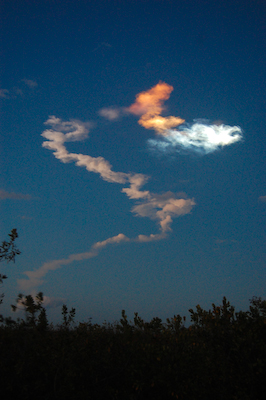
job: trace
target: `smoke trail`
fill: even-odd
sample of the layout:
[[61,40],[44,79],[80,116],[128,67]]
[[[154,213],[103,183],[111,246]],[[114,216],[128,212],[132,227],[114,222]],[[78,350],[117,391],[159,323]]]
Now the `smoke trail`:
[[129,240],[124,234],[120,234],[104,241],[95,243],[88,252],[79,253],[70,255],[68,258],[56,260],[44,263],[41,267],[36,270],[32,271],[25,271],[24,273],[29,279],[18,279],[17,281],[21,290],[29,291],[36,291],[36,288],[44,283],[44,278],[49,271],[53,271],[58,269],[63,266],[68,265],[76,261],[80,261],[92,258],[97,256],[101,250],[109,244],[113,244],[118,243],[129,241]]
[[99,173],[102,179],[108,182],[129,185],[121,190],[130,199],[139,201],[132,209],[132,212],[139,217],[147,217],[156,222],[159,227],[159,233],[155,234],[145,235],[140,234],[135,238],[130,239],[122,233],[92,245],[89,251],[82,253],[73,254],[66,258],[52,261],[44,263],[41,267],[33,271],[28,271],[24,272],[28,279],[23,279],[17,280],[21,290],[27,290],[36,291],[37,287],[44,283],[44,278],[48,273],[71,263],[96,257],[103,248],[110,244],[118,244],[126,242],[148,242],[161,240],[167,237],[167,233],[171,231],[171,225],[174,218],[190,213],[195,204],[194,199],[188,199],[184,194],[182,199],[180,195],[169,192],[160,195],[141,190],[142,186],[147,183],[149,178],[145,175],[138,173],[134,174],[113,171],[111,164],[102,157],[93,157],[86,155],[73,153],[69,153],[65,146],[66,142],[83,140],[87,138],[89,133],[90,124],[76,120],[64,121],[51,115],[45,123],[53,128],[44,130],[42,136],[48,140],[43,143],[43,147],[53,151],[55,157],[64,163],[75,162],[77,166],[84,167],[90,172]]
[[[88,155],[69,153],[65,146],[66,142],[83,140],[87,138],[92,124],[82,122],[78,120],[64,121],[51,115],[45,123],[53,128],[44,130],[42,135],[46,140],[42,146],[54,152],[55,157],[64,163],[74,162],[78,166],[86,168],[88,172],[98,173],[102,179],[108,182],[128,185],[121,190],[129,199],[138,201],[131,211],[139,217],[146,217],[156,222],[159,227],[159,233],[147,235],[140,234],[135,238],[130,239],[121,233],[100,242],[93,244],[88,252],[73,254],[66,258],[45,263],[37,270],[23,272],[29,279],[21,279],[17,282],[23,290],[35,289],[44,282],[44,278],[49,271],[55,270],[76,261],[85,260],[97,256],[106,245],[127,242],[149,242],[164,239],[171,230],[173,219],[191,212],[196,203],[193,199],[186,198],[184,194],[180,195],[170,192],[159,194],[141,190],[149,178],[145,175],[139,173],[133,174],[113,171],[110,163],[102,157],[92,157]],[[138,123],[147,129],[154,129],[157,137],[148,141],[149,147],[164,153],[183,150],[206,154],[241,140],[243,136],[241,128],[237,126],[229,126],[221,124],[211,124],[205,120],[198,120],[193,124],[184,124],[185,120],[175,116],[164,117],[160,115],[164,109],[163,103],[170,97],[173,87],[163,82],[159,83],[149,90],[138,94],[134,103],[129,108],[107,108],[100,110],[99,114],[110,120],[114,120],[124,113],[129,113],[140,116]],[[179,125],[179,129],[172,129]]]

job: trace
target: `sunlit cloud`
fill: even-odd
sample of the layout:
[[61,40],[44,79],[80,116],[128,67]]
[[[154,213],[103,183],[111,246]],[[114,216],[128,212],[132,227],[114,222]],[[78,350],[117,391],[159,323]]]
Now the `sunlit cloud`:
[[165,100],[169,99],[170,95],[173,90],[173,87],[164,82],[160,82],[149,90],[140,93],[136,96],[136,100],[127,110],[128,112],[136,115],[141,117],[138,122],[142,126],[147,129],[153,129],[159,134],[163,134],[166,130],[177,126],[185,122],[185,120],[179,117],[170,116],[168,117],[162,117],[161,114],[164,109],[163,104]]
[[200,154],[205,154],[213,152],[224,147],[240,141],[243,137],[241,128],[238,126],[230,126],[222,124],[218,125],[210,123],[206,121],[205,123],[199,122],[192,124],[181,125],[178,130],[168,130],[162,138],[148,139],[148,144],[150,148],[166,154],[180,151],[191,151]]
[[[195,120],[193,124],[185,123],[184,119],[172,116],[166,117],[160,116],[164,108],[164,101],[168,100],[173,89],[173,87],[164,82],[160,82],[149,90],[141,93],[136,96],[136,101],[126,111],[142,117],[138,121],[145,129],[153,129],[156,134],[156,138],[147,140],[149,148],[155,151],[167,154],[182,150],[194,152],[201,154],[206,154],[214,151],[242,140],[243,136],[240,126],[230,126],[222,124],[212,124],[207,120]],[[178,126],[178,129],[172,129]]]

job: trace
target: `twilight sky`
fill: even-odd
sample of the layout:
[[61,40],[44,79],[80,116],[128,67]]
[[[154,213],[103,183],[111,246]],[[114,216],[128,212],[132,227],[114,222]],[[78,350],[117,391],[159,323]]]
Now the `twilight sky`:
[[266,17],[266,1],[157,0],[99,1],[11,1],[1,2],[2,67],[0,92],[1,112],[1,176],[0,187],[1,221],[1,240],[5,240],[12,228],[17,228],[19,236],[17,244],[22,253],[14,264],[1,264],[1,272],[9,276],[3,287],[5,297],[1,312],[10,316],[10,307],[19,292],[26,294],[43,291],[49,319],[59,321],[62,302],[76,308],[78,322],[92,317],[93,322],[113,321],[119,319],[123,308],[131,319],[135,310],[146,320],[156,316],[164,319],[177,313],[188,315],[187,310],[199,304],[206,309],[221,302],[224,295],[238,309],[247,309],[251,296],[266,297],[265,242],[266,192],[265,165]]

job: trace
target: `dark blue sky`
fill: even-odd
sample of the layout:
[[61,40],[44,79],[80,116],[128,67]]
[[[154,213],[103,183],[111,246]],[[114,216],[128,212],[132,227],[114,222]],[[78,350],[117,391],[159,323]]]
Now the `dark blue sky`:
[[[12,228],[17,228],[19,235],[18,245],[22,252],[15,265],[0,265],[9,278],[4,285],[6,314],[19,291],[25,294],[39,290],[44,292],[50,315],[56,320],[63,302],[76,308],[79,321],[91,317],[97,322],[117,320],[123,308],[131,318],[135,310],[146,320],[158,315],[164,319],[177,313],[186,314],[188,309],[199,303],[204,307],[210,307],[212,302],[220,303],[224,295],[239,309],[247,308],[249,299],[254,295],[265,297],[265,219],[266,203],[265,170],[265,73],[266,3],[262,1],[60,1],[9,1],[1,2],[2,65],[0,94],[1,108],[1,236],[3,241]],[[243,139],[206,154],[176,147],[170,153],[152,152],[148,143],[158,137],[154,131],[138,124],[139,117],[126,111],[136,101],[136,95],[157,85],[160,80],[174,87],[169,99],[165,101],[162,116],[180,116],[190,125],[197,119],[208,119],[210,124],[241,127]],[[131,199],[120,191],[125,187],[75,165],[76,154],[102,157],[111,164],[113,171],[128,174],[141,174],[150,177],[140,190],[150,192],[157,208],[161,198],[194,200],[195,204],[180,217],[172,213],[171,229],[162,240],[140,242],[135,239],[139,235],[162,234],[161,220],[150,215],[138,216],[131,209],[141,203],[140,199]],[[41,144],[47,139],[41,135],[47,128],[66,133],[64,121],[74,120],[89,130],[88,138],[64,143],[68,152],[75,155],[68,163]],[[89,253],[97,242],[101,242],[100,251],[79,261],[64,262],[70,255]],[[112,244],[103,241],[123,233],[128,240]],[[50,115],[61,119],[60,126],[44,125]],[[103,109],[116,111],[116,118],[111,120],[101,115]],[[25,271],[35,271],[30,279]],[[43,282],[33,280],[40,275]],[[53,267],[43,267],[49,261]]]

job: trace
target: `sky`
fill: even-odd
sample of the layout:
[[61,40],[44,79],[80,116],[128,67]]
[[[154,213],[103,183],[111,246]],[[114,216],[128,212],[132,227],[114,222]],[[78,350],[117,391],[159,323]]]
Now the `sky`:
[[33,294],[43,291],[49,321],[60,322],[61,304],[76,308],[76,320],[99,323],[119,320],[123,308],[131,320],[136,312],[147,321],[157,316],[164,320],[178,314],[189,316],[188,310],[199,304],[206,310],[221,303],[224,295],[238,310],[247,310],[251,297],[256,296],[266,298],[266,269],[265,222],[266,218],[265,139],[265,71],[266,1],[157,0],[99,1],[20,1],[1,1],[1,84],[0,88],[1,120],[1,173],[0,188],[1,222],[0,228],[1,240],[6,240],[12,228],[16,228],[19,236],[17,244],[21,252],[14,264],[1,263],[1,272],[8,276],[1,289],[5,294],[1,312],[11,316],[10,304],[15,304],[18,293]]

